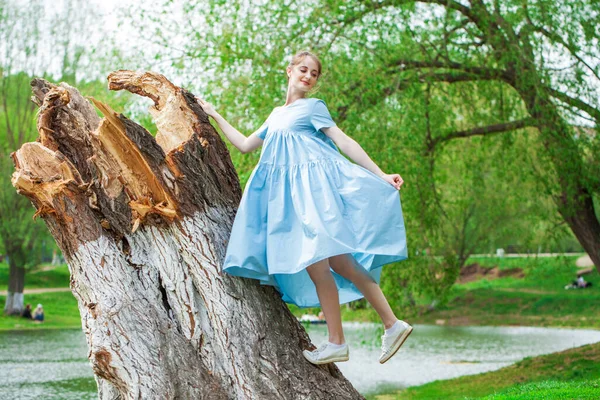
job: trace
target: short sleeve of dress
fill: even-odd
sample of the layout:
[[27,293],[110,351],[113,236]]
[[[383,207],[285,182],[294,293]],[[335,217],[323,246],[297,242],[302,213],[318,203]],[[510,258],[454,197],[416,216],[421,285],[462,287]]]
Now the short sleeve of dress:
[[268,126],[269,118],[267,118],[267,120],[259,127],[257,131],[255,131],[257,137],[261,138],[263,141],[265,138],[268,130]]
[[313,110],[311,114],[311,122],[317,131],[323,128],[331,127],[336,126],[336,124],[331,117],[331,116],[324,101],[322,100],[317,100],[313,106]]

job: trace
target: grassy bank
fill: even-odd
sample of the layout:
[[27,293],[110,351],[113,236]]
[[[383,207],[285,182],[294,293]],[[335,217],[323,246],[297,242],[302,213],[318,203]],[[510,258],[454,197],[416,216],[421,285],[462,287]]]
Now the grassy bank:
[[[577,271],[575,263],[577,257],[531,257],[527,258],[470,258],[467,264],[476,263],[486,267],[497,267],[502,271],[518,268],[522,270],[521,278],[509,276],[492,280],[485,278],[462,284],[456,284],[451,291],[448,303],[429,312],[425,306],[427,299],[423,299],[421,306],[410,315],[402,316],[413,323],[455,325],[508,325],[600,328],[600,282],[596,271],[584,277],[595,285],[591,289],[575,290],[565,290],[564,286],[573,280]],[[75,300],[70,293],[55,293],[25,294],[25,301],[34,305],[43,303],[48,320],[42,326],[64,323],[64,327],[79,326],[79,316]],[[26,289],[69,287],[69,273],[66,264],[53,268],[44,265],[26,274]],[[353,309],[343,306],[341,315],[345,321],[378,321],[377,315],[371,308]],[[0,329],[10,329],[25,322],[8,317],[0,317]],[[8,278],[8,265],[0,262],[0,290],[6,289]],[[306,313],[318,314],[319,309],[301,309],[289,306],[296,317]]]
[[577,268],[575,264],[577,257],[532,258],[471,258],[468,263],[474,262],[486,267],[497,267],[500,271],[518,268],[522,270],[524,277],[507,277],[490,280],[485,278],[454,286],[451,293],[450,300],[446,305],[431,312],[422,313],[414,318],[415,322],[430,324],[441,323],[452,325],[513,325],[600,328],[600,309],[597,305],[600,301],[600,280],[597,272],[586,275],[585,279],[593,283],[593,287],[588,289],[567,290],[563,288],[576,277]]
[[[55,266],[42,264],[28,271],[25,276],[25,289],[54,288],[65,287],[69,287],[70,279],[70,274],[66,264]],[[8,265],[3,261],[0,265],[0,290],[6,290],[8,285],[9,271]]]
[[[18,316],[7,316],[0,313],[0,330],[48,329],[65,329],[76,328],[81,329],[81,321],[77,305],[77,301],[69,290],[68,292],[39,293],[33,294],[25,294],[25,303],[31,303],[34,309],[39,302],[44,306],[45,321],[41,324]],[[5,296],[0,296],[0,304],[4,304],[5,300]]]
[[[585,279],[593,283],[593,288],[578,290],[565,290],[564,286],[574,279],[578,269],[575,264],[577,257],[531,257],[527,258],[470,258],[466,264],[477,263],[484,267],[497,267],[501,272],[517,268],[522,270],[521,278],[508,276],[491,280],[485,277],[471,282],[456,285],[452,288],[447,304],[428,310],[429,299],[422,299],[421,304],[410,314],[402,316],[412,323],[452,325],[508,325],[592,328],[600,329],[600,280],[596,272],[586,275]],[[378,316],[370,307],[354,310],[342,306],[342,315],[344,320],[378,322]],[[318,314],[319,309],[301,309],[291,306],[291,310],[297,316],[307,313]]]
[[[81,328],[81,322],[76,300],[70,291],[65,292],[25,294],[24,301],[31,304],[34,309],[39,302],[44,306],[45,320],[42,324],[16,316],[6,316],[0,312],[0,330],[47,329],[56,329]],[[67,265],[53,266],[41,265],[26,273],[26,291],[30,289],[65,288],[69,287],[70,276]],[[0,290],[7,291],[8,279],[8,265],[0,262]],[[5,301],[5,296],[0,296],[0,303],[3,307]]]
[[436,381],[428,384],[391,393],[371,396],[368,400],[409,400],[432,399],[521,399],[525,400],[550,399],[600,399],[600,342],[548,355],[524,359],[520,362],[496,371],[441,381]]

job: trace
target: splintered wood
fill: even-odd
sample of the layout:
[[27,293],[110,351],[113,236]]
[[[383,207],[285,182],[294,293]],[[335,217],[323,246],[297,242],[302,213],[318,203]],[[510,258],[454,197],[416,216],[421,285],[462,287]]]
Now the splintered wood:
[[91,100],[105,116],[96,132],[92,132],[92,143],[95,148],[95,157],[90,160],[95,164],[101,174],[104,187],[115,197],[119,194],[119,189],[126,188],[126,192],[130,199],[129,204],[133,212],[134,217],[133,232],[149,213],[156,213],[173,220],[177,215],[175,200],[165,191],[136,145],[126,134],[126,128],[115,112],[107,105],[92,98]]
[[[92,98],[92,102],[105,116],[93,131],[85,130],[85,125],[75,123],[63,124],[58,114],[70,105],[72,88],[67,85],[55,86],[40,80],[35,90],[37,103],[41,105],[38,119],[39,143],[28,143],[12,155],[17,169],[13,176],[13,185],[23,194],[31,198],[39,207],[38,214],[52,211],[52,201],[68,182],[75,182],[79,185],[97,183],[106,196],[114,200],[125,192],[131,212],[131,230],[135,231],[151,214],[159,215],[171,221],[178,217],[177,202],[169,192],[175,192],[175,177],[183,175],[172,160],[167,160],[164,151],[153,154],[158,156],[152,161],[163,162],[160,181],[139,148],[140,143],[135,143],[130,137],[151,136],[148,132],[132,134],[127,132],[127,128],[143,130],[140,126],[126,126],[119,115],[107,105]],[[159,104],[164,99],[163,104],[172,104],[176,102],[167,99],[177,96],[169,96],[153,87],[145,85],[146,91],[136,87],[136,82],[143,84],[152,78],[172,90],[176,88],[160,75],[145,73],[139,78],[134,72],[118,71],[110,76],[121,79],[110,83],[113,88],[126,87],[138,93],[147,95]],[[65,129],[70,127],[68,134],[77,149],[77,141],[88,147],[87,167],[85,173],[88,182],[83,182],[79,172],[59,150],[59,137]],[[174,139],[163,140],[163,150],[171,150],[190,138],[194,131],[191,124],[180,123],[176,124],[178,133],[185,132]],[[99,211],[96,193],[89,190],[90,204]],[[105,219],[102,227],[116,226]],[[164,124],[169,125],[166,117],[160,117]],[[162,181],[170,191],[165,190]],[[158,107],[153,112],[158,115]],[[74,157],[74,152],[68,152]]]
[[[193,133],[193,123],[197,120],[197,116],[186,103],[181,91],[163,76],[158,74],[146,72],[141,73],[127,70],[118,70],[108,75],[109,89],[114,90],[120,90],[125,89],[137,94],[147,97],[154,101],[154,105],[150,107],[149,111],[158,130],[155,137],[157,142],[163,149],[167,153],[189,139]],[[177,114],[177,118],[172,117]]]
[[12,181],[18,192],[30,198],[35,200],[37,211],[34,217],[55,212],[54,200],[59,193],[67,192],[69,184],[76,191],[82,182],[78,172],[69,161],[60,154],[38,143],[25,143],[19,151],[11,154],[14,163],[17,169],[13,176]]

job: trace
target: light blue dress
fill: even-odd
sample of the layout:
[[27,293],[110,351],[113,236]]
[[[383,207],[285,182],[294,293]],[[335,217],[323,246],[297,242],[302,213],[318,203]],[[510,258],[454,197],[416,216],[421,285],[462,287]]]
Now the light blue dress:
[[[314,98],[301,98],[287,106],[275,108],[256,134],[264,140],[260,160],[248,180],[235,218],[222,270],[233,275],[260,280],[262,284],[276,286],[284,301],[303,307],[319,306],[316,289],[306,270],[311,264],[331,256],[349,253],[379,284],[381,268],[384,264],[407,259],[406,237],[399,193],[393,186],[376,175],[342,156],[333,142],[319,129],[336,126],[324,102]],[[348,280],[334,272],[341,304],[362,298],[360,291]]]

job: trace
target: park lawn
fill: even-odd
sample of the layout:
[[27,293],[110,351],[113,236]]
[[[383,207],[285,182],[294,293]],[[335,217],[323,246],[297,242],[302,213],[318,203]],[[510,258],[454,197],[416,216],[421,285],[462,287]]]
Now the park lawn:
[[466,325],[541,326],[548,327],[568,327],[600,329],[600,297],[598,293],[581,291],[549,293],[510,292],[492,288],[484,289],[480,288],[459,293],[445,305],[434,311],[410,318],[412,322],[426,324]]
[[[470,258],[466,264],[476,262],[483,266],[491,267],[496,266],[500,269],[521,268],[526,276],[522,278],[507,277],[491,280],[483,279],[463,284],[456,284],[452,289],[448,303],[431,311],[426,311],[425,300],[420,309],[402,317],[412,323],[456,325],[508,325],[562,327],[600,328],[600,280],[596,272],[586,275],[586,279],[594,284],[593,288],[580,290],[565,290],[564,286],[574,279],[577,269],[575,265],[576,257],[551,257],[495,258]],[[66,264],[51,268],[40,266],[26,274],[26,289],[69,287],[69,272]],[[34,300],[36,295],[26,294],[25,301],[34,305],[40,302],[45,306],[65,301],[72,306],[63,310],[57,308],[53,313],[58,319],[35,327],[52,326],[59,320],[64,321],[66,327],[79,325],[79,315],[74,297],[67,291],[66,293],[44,293],[45,300]],[[371,307],[355,309],[342,306],[342,317],[345,321],[376,322],[380,319]],[[0,290],[6,290],[8,278],[8,267],[6,263],[0,263]],[[8,317],[1,317],[0,322],[0,329],[8,329],[12,326],[22,324],[19,320],[15,321]],[[318,314],[319,308],[301,309],[294,306],[289,306],[293,313],[298,317],[305,313]],[[47,314],[53,310],[46,309]],[[401,267],[401,264],[391,268]]]
[[[62,287],[69,287],[70,281],[70,273],[66,264],[55,266],[42,264],[26,272],[25,279],[25,289],[57,288]],[[8,285],[9,272],[9,268],[6,262],[2,262],[0,265],[0,290],[6,290]]]
[[[482,279],[477,281],[466,283],[459,286],[468,289],[474,289],[480,287],[486,287],[520,289],[532,289],[550,291],[559,291],[564,290],[564,286],[573,281],[579,268],[575,265],[579,256],[558,256],[556,257],[525,257],[513,258],[505,257],[501,258],[493,257],[472,257],[468,259],[466,265],[476,263],[484,267],[493,267],[497,266],[500,270],[506,270],[514,268],[521,268],[525,274],[525,278],[515,278],[509,277],[492,280]],[[585,280],[597,281],[598,276],[597,272],[585,276]]]
[[[485,278],[462,284],[455,284],[450,293],[448,302],[431,311],[427,309],[428,299],[422,299],[420,306],[410,314],[403,314],[402,318],[414,324],[428,324],[490,326],[536,326],[553,327],[600,328],[600,280],[596,271],[585,276],[586,280],[594,283],[590,289],[565,290],[564,286],[574,280],[577,270],[575,262],[578,257],[540,257],[504,258],[470,258],[466,264],[476,263],[486,267],[497,267],[501,270],[521,268],[525,276],[520,278],[510,276],[491,280]],[[342,307],[342,318],[347,321],[362,321],[379,322],[378,316],[370,307],[353,310],[347,307]],[[305,313],[318,314],[319,308],[304,309],[289,306],[293,313],[298,317]]]
[[449,302],[433,311],[414,316],[411,321],[418,323],[433,324],[438,323],[452,325],[508,325],[600,328],[600,280],[596,271],[585,276],[586,280],[592,282],[593,286],[589,289],[565,290],[564,286],[574,280],[577,270],[575,263],[577,257],[565,257],[543,258],[531,257],[527,258],[488,258],[470,259],[469,263],[476,262],[483,266],[496,266],[500,269],[521,268],[525,274],[524,278],[507,277],[490,280],[484,278],[479,280],[463,284],[456,284],[452,289]]
[[[67,329],[74,328],[81,329],[81,321],[77,305],[77,302],[71,291],[65,292],[56,292],[32,294],[25,294],[25,303],[31,303],[34,309],[39,302],[43,305],[45,317],[45,321],[41,324],[18,316],[8,316],[0,313],[0,330],[15,330],[38,329]],[[0,296],[0,304],[4,304],[5,300],[5,296]]]
[[600,342],[552,354],[527,358],[515,364],[496,371],[433,382],[420,386],[412,387],[391,393],[368,396],[368,400],[409,400],[432,399],[525,399],[529,400],[546,399],[600,399]]

